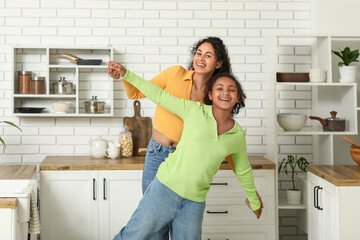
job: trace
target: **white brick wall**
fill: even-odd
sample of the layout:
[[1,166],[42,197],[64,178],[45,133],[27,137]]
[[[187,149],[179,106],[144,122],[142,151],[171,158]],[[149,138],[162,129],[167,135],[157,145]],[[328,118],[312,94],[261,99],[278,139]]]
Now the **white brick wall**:
[[[123,121],[122,116],[133,116],[132,101],[127,99],[120,81],[115,81],[114,94],[115,118],[15,118],[10,114],[11,92],[11,46],[17,44],[52,45],[104,45],[111,44],[114,48],[114,58],[145,78],[150,78],[171,65],[179,64],[186,67],[189,56],[190,46],[200,38],[210,35],[220,36],[228,47],[234,72],[242,82],[248,96],[247,107],[235,118],[247,131],[248,154],[264,154],[265,122],[264,106],[265,96],[264,84],[265,78],[263,71],[264,59],[263,53],[264,41],[263,37],[270,34],[310,33],[310,0],[249,0],[155,1],[116,1],[54,0],[50,1],[32,0],[9,0],[0,2],[0,113],[1,119],[11,120],[20,125],[22,132],[7,126],[0,126],[0,133],[7,142],[7,148],[0,147],[0,163],[40,163],[46,155],[81,155],[88,154],[88,141],[90,137],[100,136],[110,139],[116,139]],[[306,70],[309,63],[309,48],[300,44],[297,48],[284,46],[278,49],[283,56],[280,60],[281,67],[286,70],[295,71]],[[279,107],[284,109],[301,108],[309,108],[311,104],[309,89],[286,89],[280,96]],[[281,157],[289,153],[305,153],[311,159],[310,138],[287,136],[279,139],[281,143],[280,150]],[[297,230],[292,222],[281,227],[285,239],[297,236]],[[147,100],[142,100],[142,116],[153,116],[155,105]],[[285,187],[289,178],[281,178]],[[284,221],[290,217],[286,216]]]

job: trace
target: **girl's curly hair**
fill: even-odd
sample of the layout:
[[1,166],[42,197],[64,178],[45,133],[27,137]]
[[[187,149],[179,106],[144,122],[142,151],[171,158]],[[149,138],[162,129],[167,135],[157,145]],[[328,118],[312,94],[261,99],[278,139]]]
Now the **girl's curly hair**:
[[214,49],[217,61],[222,61],[222,66],[218,69],[216,69],[213,75],[224,72],[231,73],[232,73],[230,61],[230,57],[229,57],[227,48],[226,47],[221,39],[217,37],[209,37],[202,39],[195,43],[192,48],[191,51],[191,58],[188,64],[188,69],[190,70],[194,70],[193,63],[194,56],[200,45],[206,42],[211,44]]
[[235,83],[237,90],[237,94],[239,98],[239,100],[233,107],[231,113],[231,117],[235,114],[239,113],[239,110],[244,107],[245,107],[245,102],[246,96],[240,83],[235,76],[229,73],[218,73],[211,78],[208,85],[207,84],[207,89],[206,94],[204,99],[204,103],[208,105],[212,105],[212,99],[211,101],[208,95],[212,92],[213,87],[218,79],[222,77],[226,77],[232,79]]

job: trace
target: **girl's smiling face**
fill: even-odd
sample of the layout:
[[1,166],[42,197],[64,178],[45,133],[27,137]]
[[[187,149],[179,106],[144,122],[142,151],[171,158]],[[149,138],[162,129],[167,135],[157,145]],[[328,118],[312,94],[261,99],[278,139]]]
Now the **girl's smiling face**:
[[214,49],[210,43],[206,42],[204,42],[204,43],[200,45],[195,53],[193,61],[193,65],[195,72],[202,73],[208,73],[213,74],[214,70],[221,67],[222,63],[222,62],[218,61],[215,53]]
[[213,107],[219,108],[223,110],[228,110],[231,112],[234,106],[239,100],[240,98],[238,90],[236,84],[233,79],[224,76],[217,79],[212,88],[211,92],[209,92],[209,99],[213,101],[212,102]]

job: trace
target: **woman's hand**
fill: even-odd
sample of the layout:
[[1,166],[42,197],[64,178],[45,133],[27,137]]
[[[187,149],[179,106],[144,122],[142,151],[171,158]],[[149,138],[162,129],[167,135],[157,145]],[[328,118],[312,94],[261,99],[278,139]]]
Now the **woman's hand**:
[[[260,208],[254,211],[253,211],[257,218],[258,219],[260,218],[262,211],[262,210],[264,207],[262,200],[260,196],[256,190],[256,193],[258,197],[261,204]],[[249,199],[246,199],[246,203],[248,207],[252,210],[252,209],[248,200]]]
[[118,63],[113,61],[109,61],[108,64],[108,69],[107,67],[108,73],[112,78],[117,79],[118,79],[126,74],[126,69],[122,65]]

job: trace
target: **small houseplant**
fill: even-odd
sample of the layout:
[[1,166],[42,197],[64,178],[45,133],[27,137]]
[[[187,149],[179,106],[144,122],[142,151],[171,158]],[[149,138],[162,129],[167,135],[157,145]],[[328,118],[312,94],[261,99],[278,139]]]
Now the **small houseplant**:
[[[17,125],[10,121],[0,121],[0,123],[3,123],[8,124],[19,129],[21,131],[22,131]],[[6,149],[6,145],[5,142],[0,135],[0,140]]]
[[287,192],[287,202],[292,204],[296,204],[300,203],[301,195],[301,190],[296,188],[295,183],[295,178],[296,168],[300,168],[299,169],[304,172],[307,172],[307,169],[306,169],[309,164],[307,160],[303,157],[301,157],[296,160],[294,156],[292,155],[288,155],[286,159],[285,157],[280,164],[278,170],[278,174],[283,169],[286,175],[287,174],[288,174],[290,169],[291,173],[292,185],[292,189],[288,189]]
[[332,49],[332,53],[333,53],[340,58],[341,58],[342,62],[339,62],[338,64],[340,75],[340,82],[346,83],[355,82],[356,80],[356,76],[357,66],[351,66],[349,65],[353,62],[360,62],[356,59],[359,57],[359,53],[358,49],[350,51],[350,47],[345,47],[344,50],[340,51],[333,51]]

